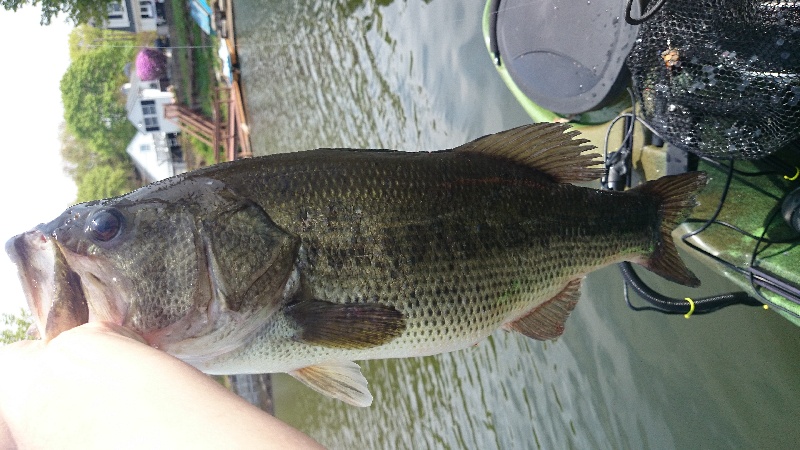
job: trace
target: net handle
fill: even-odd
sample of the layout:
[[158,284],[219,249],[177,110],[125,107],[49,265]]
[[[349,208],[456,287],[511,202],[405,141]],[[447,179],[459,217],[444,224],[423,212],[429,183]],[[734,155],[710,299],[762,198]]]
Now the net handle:
[[[658,0],[656,4],[649,11],[645,11],[640,17],[634,19],[631,15],[633,0],[628,0],[626,8],[625,21],[631,25],[639,25],[648,20],[659,11],[666,2],[666,0]],[[640,0],[640,10],[644,10],[648,7],[649,0]]]

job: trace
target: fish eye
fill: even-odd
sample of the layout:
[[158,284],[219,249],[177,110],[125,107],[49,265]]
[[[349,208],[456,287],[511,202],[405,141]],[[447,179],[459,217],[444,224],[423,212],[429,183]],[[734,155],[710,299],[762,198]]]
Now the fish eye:
[[104,242],[110,241],[118,235],[122,229],[124,219],[119,211],[115,209],[105,209],[97,212],[92,216],[87,228],[87,230],[95,241]]

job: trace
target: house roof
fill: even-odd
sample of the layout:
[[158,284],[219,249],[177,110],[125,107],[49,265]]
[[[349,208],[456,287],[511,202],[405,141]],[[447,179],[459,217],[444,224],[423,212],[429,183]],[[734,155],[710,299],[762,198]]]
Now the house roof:
[[[144,123],[144,115],[141,104],[143,100],[154,100],[161,105],[174,102],[175,98],[174,93],[160,90],[152,87],[155,82],[157,86],[157,80],[141,80],[133,70],[130,76],[130,81],[123,86],[123,91],[127,94],[126,105],[126,115],[129,121],[139,132],[143,133],[146,131]],[[167,132],[179,132],[180,128],[177,124],[168,120],[164,116],[163,106],[157,106],[160,130]]]
[[141,85],[141,81],[137,75],[135,70],[131,70],[130,81],[128,84],[128,95],[126,103],[126,110],[128,113],[128,117],[130,120],[131,112],[135,109],[133,108],[138,108],[139,104]]

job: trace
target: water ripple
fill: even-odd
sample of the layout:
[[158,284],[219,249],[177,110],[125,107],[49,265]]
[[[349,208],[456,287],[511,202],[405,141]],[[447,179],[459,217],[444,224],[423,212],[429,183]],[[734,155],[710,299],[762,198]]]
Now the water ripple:
[[[473,348],[435,357],[361,363],[375,398],[372,408],[360,409],[318,395],[287,376],[275,376],[276,414],[333,449],[366,448],[523,448],[789,448],[800,441],[795,421],[800,414],[800,340],[797,329],[773,314],[735,308],[688,320],[628,311],[621,299],[621,282],[613,267],[586,279],[582,299],[567,324],[566,333],[555,343],[536,342],[516,334],[500,332]],[[485,49],[479,27],[483,1],[384,2],[235,0],[236,27],[245,93],[255,152],[262,154],[335,146],[428,150],[453,147],[475,137],[530,121],[495,73]],[[726,289],[699,273],[712,294]]]

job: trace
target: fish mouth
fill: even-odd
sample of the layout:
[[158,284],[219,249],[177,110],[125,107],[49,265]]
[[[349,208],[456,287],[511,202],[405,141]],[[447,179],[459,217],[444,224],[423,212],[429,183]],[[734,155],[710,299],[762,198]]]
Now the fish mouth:
[[12,262],[17,266],[18,274],[28,306],[33,317],[36,328],[40,337],[48,342],[62,332],[88,322],[89,318],[89,310],[79,275],[71,269],[57,244],[40,230],[41,225],[34,229],[16,236],[6,242],[5,249]]
[[5,250],[12,262],[16,265],[20,282],[30,311],[33,317],[35,327],[43,338],[49,303],[48,299],[54,283],[53,270],[55,263],[54,253],[55,249],[53,243],[37,229],[13,237],[6,242]]

